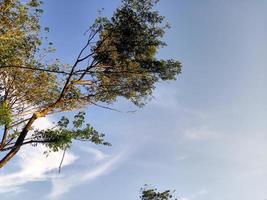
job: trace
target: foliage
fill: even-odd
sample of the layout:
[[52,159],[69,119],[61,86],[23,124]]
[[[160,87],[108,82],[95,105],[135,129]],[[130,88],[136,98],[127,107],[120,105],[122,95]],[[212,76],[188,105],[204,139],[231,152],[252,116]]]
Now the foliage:
[[174,200],[179,200],[173,196],[174,191],[167,190],[162,192],[158,192],[157,189],[153,188],[152,189],[147,187],[147,185],[145,185],[145,187],[141,189],[141,194],[140,199],[143,200],[169,200],[173,199]]
[[89,141],[96,144],[110,145],[110,143],[104,141],[103,137],[105,136],[104,134],[100,133],[93,128],[90,124],[86,124],[83,128],[84,123],[84,119],[85,113],[83,112],[79,112],[78,114],[74,116],[74,119],[72,123],[73,124],[73,128],[69,128],[69,119],[65,117],[62,117],[55,127],[49,129],[43,130],[35,130],[32,138],[30,139],[37,142],[33,144],[37,144],[39,140],[40,141],[45,141],[46,146],[52,151],[64,150],[65,149],[70,148],[73,139],[83,141]]
[[40,53],[40,46],[42,42],[40,36],[40,28],[39,21],[42,11],[39,7],[42,3],[37,0],[31,0],[26,3],[22,3],[17,0],[1,0],[0,3],[0,81],[0,102],[6,102],[12,110],[13,114],[17,116],[25,109],[26,105],[29,106],[36,107],[50,104],[55,99],[58,94],[58,90],[57,77],[53,74],[42,71],[28,70],[21,68],[22,66],[27,67],[29,66],[34,69],[41,67],[45,65],[35,58],[38,52]]
[[[29,133],[33,128],[33,124],[36,119],[58,112],[69,111],[82,108],[88,105],[95,105],[105,107],[116,101],[118,97],[124,97],[139,107],[143,106],[151,96],[156,83],[160,81],[175,80],[177,75],[181,72],[181,63],[173,59],[158,59],[157,51],[166,45],[162,40],[165,30],[170,26],[154,7],[158,0],[122,0],[122,5],[118,7],[111,18],[98,17],[88,31],[88,39],[73,65],[63,65],[57,60],[50,62],[45,60],[46,56],[53,51],[52,43],[43,38],[40,23],[40,17],[43,11],[41,8],[42,2],[38,0],[0,0],[0,115],[1,113],[0,124],[3,128],[3,137],[0,147],[0,151],[10,150],[0,162],[0,168],[8,162],[19,150],[22,145],[31,144],[44,144],[52,151],[69,148],[74,140],[90,141],[97,144],[108,145],[103,139],[104,135],[98,132],[90,125],[84,123],[84,113],[78,113],[70,126],[69,120],[63,117],[53,129],[35,130],[31,138]],[[47,33],[50,28],[43,28]]]
[[10,124],[12,120],[11,116],[11,112],[9,108],[7,103],[6,102],[2,102],[2,104],[0,106],[0,126],[5,125],[6,125]]
[[159,48],[166,45],[161,39],[165,29],[169,27],[168,23],[164,23],[164,17],[157,12],[153,10],[153,5],[158,1],[150,0],[145,0],[141,1],[133,0],[124,0],[122,6],[118,8],[110,20],[106,19],[99,20],[98,24],[101,29],[100,34],[100,38],[95,46],[91,47],[95,52],[94,56],[95,62],[99,63],[99,67],[95,70],[93,75],[97,80],[98,84],[93,89],[96,94],[94,98],[95,100],[109,103],[115,100],[117,96],[122,96],[130,100],[135,104],[139,106],[143,106],[148,95],[151,95],[154,88],[154,84],[160,80],[171,80],[175,79],[176,75],[180,73],[181,67],[180,62],[173,60],[157,60],[156,53]]

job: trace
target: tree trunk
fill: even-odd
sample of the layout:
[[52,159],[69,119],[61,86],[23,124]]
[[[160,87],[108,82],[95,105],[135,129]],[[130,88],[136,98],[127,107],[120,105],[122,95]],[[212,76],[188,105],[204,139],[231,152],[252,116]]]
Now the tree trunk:
[[33,114],[32,116],[26,125],[21,132],[15,143],[13,148],[7,153],[5,157],[2,158],[2,160],[0,160],[0,169],[6,165],[16,154],[20,149],[21,145],[22,146],[27,134],[32,126],[35,120],[41,117],[44,117],[50,112],[57,106],[57,104],[61,103],[63,96],[61,96],[57,101],[50,106],[46,108],[45,108],[41,111]]
[[0,169],[6,165],[16,154],[19,150],[20,148],[21,147],[16,147],[10,151],[0,162]]
[[26,125],[21,132],[15,144],[13,149],[8,152],[5,157],[4,156],[0,162],[0,169],[6,165],[16,154],[20,149],[20,148],[23,143],[25,138],[33,123],[39,116],[38,114],[33,114],[32,116]]

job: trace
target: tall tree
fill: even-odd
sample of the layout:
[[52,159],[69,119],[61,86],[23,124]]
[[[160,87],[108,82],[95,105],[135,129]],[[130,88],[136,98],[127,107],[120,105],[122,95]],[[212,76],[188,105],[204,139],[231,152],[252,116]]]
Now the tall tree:
[[124,97],[139,107],[144,106],[159,80],[174,80],[181,71],[181,66],[180,62],[172,59],[164,60],[157,59],[156,55],[159,48],[166,45],[162,40],[165,29],[169,27],[162,16],[153,8],[158,0],[122,0],[122,4],[116,10],[111,18],[98,17],[88,31],[88,39],[78,55],[74,65],[63,65],[56,61],[52,63],[43,62],[42,59],[44,55],[52,50],[52,48],[41,49],[40,45],[44,42],[40,34],[39,18],[42,11],[40,7],[42,3],[38,0],[21,1],[17,0],[0,0],[0,114],[0,124],[3,129],[0,151],[5,153],[0,162],[0,168],[4,166],[20,149],[25,144],[44,144],[52,151],[69,148],[73,140],[90,141],[97,144],[110,145],[104,141],[103,135],[84,122],[84,112],[80,112],[75,115],[71,126],[68,119],[64,117],[52,128],[44,130],[33,130],[33,122],[39,118],[58,112],[74,110],[88,105],[109,104],[115,101],[119,97]]

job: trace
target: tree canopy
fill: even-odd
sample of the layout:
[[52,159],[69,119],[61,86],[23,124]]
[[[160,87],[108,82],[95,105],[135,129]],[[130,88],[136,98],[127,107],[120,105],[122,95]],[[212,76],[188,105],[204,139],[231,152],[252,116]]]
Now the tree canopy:
[[143,200],[177,200],[179,199],[175,198],[173,194],[176,191],[166,190],[162,192],[160,192],[155,188],[148,188],[146,184],[142,189],[141,187],[141,192],[140,199]]
[[[2,140],[0,144],[0,152],[4,153],[0,164],[1,168],[18,152],[23,145],[30,144],[42,144],[47,146],[50,151],[64,150],[70,147],[73,140],[89,141],[97,144],[110,145],[104,139],[104,134],[98,132],[89,124],[85,124],[84,112],[76,113],[71,125],[69,119],[63,116],[61,120],[52,128],[44,130],[38,130],[33,127],[34,120],[55,113],[80,109],[87,105],[111,104],[116,101],[118,97],[122,97],[130,101],[139,107],[143,107],[151,95],[157,81],[175,80],[177,75],[181,72],[181,65],[179,61],[172,59],[157,59],[157,51],[166,45],[162,40],[165,30],[169,25],[154,7],[158,0],[123,0],[110,19],[106,17],[97,17],[87,33],[88,39],[78,55],[74,65],[61,64],[58,60],[47,63],[43,58],[53,51],[52,43],[48,42],[41,34],[40,17],[43,11],[41,8],[42,2],[38,0],[0,0],[0,125],[2,129]],[[48,28],[43,28],[48,32]]]

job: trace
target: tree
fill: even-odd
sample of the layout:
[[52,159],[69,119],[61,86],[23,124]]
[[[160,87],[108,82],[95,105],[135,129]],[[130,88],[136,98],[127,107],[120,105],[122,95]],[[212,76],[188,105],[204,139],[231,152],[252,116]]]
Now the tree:
[[[42,61],[44,57],[53,50],[50,44],[40,36],[41,29],[39,22],[40,16],[43,11],[40,7],[42,3],[38,0],[29,0],[21,2],[17,0],[0,0],[0,114],[0,123],[3,135],[0,147],[0,151],[6,153],[0,162],[0,168],[13,158],[23,145],[30,144],[36,145],[41,144],[45,145],[52,151],[65,150],[70,147],[73,140],[90,141],[97,144],[110,145],[104,141],[104,135],[95,130],[90,124],[85,124],[84,118],[85,112],[76,113],[71,126],[68,118],[64,117],[52,128],[40,131],[33,128],[33,124],[37,119],[55,113],[82,108],[87,105],[111,104],[116,101],[118,97],[124,97],[139,107],[143,107],[151,95],[156,83],[160,80],[174,80],[181,71],[181,62],[171,59],[167,60],[157,59],[156,54],[159,48],[166,45],[162,40],[165,29],[170,27],[154,7],[158,0],[122,0],[122,4],[116,10],[111,18],[103,17],[98,17],[88,31],[88,39],[77,57],[76,62],[72,65],[64,65],[57,61],[50,63]],[[41,44],[49,47],[41,49]]]
[[153,188],[148,188],[146,184],[145,187],[141,188],[141,192],[140,199],[143,200],[173,200],[171,199],[175,200],[179,200],[173,196],[173,193],[176,191],[166,190],[162,192],[158,192],[157,189]]

